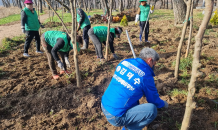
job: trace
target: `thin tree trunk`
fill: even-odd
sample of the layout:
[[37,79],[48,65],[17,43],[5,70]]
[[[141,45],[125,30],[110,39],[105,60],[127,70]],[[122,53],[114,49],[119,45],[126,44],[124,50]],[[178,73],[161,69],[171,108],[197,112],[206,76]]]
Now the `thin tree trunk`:
[[74,58],[75,68],[77,80],[77,87],[81,87],[81,82],[79,69],[78,62],[77,50],[77,46],[76,41],[77,43],[76,38],[76,24],[77,26],[76,21],[76,16],[77,18],[76,9],[76,0],[71,0],[70,3],[71,8],[72,22],[72,28],[71,37],[73,45],[74,53]]
[[40,12],[41,13],[43,13],[42,4],[42,0],[39,0]]
[[170,1],[167,0],[167,9],[169,9],[168,6],[168,2]]
[[124,9],[123,6],[123,0],[120,0],[119,9],[120,14]]
[[62,5],[63,7],[69,11],[70,11],[70,9],[65,3],[64,5],[64,0],[62,3],[61,0],[54,0],[56,1]]
[[210,19],[213,9],[214,0],[205,0],[206,2],[206,4],[204,18],[199,29],[198,33],[195,38],[196,42],[195,44],[195,48],[193,57],[192,70],[192,74],[188,89],[188,93],[186,105],[186,108],[182,124],[181,130],[188,130],[191,122],[191,119],[193,110],[196,106],[196,102],[194,101],[194,97],[196,88],[195,87],[195,83],[197,79],[200,75],[200,72],[197,70],[201,67],[200,60],[200,55],[202,47],[202,41],[205,31]]
[[192,36],[193,22],[193,5],[194,7],[193,3],[194,5],[194,0],[192,0],[191,10],[190,15],[190,29],[188,43],[187,48],[185,56],[186,59],[188,55],[191,42]]
[[[106,46],[106,50],[105,59],[108,60],[108,49],[109,47],[108,48],[109,44],[110,28],[110,22],[112,18],[112,8],[113,0],[111,0],[110,3],[110,13],[108,7],[107,7],[108,11],[108,15],[110,18],[108,20],[108,24],[107,37]],[[105,4],[106,2],[106,0],[105,0]],[[107,4],[105,5],[107,6]]]
[[186,2],[187,8],[186,17],[182,32],[181,38],[179,44],[177,54],[176,62],[175,71],[174,75],[176,79],[178,79],[179,67],[181,54],[181,50],[183,43],[183,41],[185,37],[187,26],[190,13],[191,7],[191,2],[192,0],[185,1],[185,0],[183,1]]
[[171,9],[173,9],[173,0],[171,0]]

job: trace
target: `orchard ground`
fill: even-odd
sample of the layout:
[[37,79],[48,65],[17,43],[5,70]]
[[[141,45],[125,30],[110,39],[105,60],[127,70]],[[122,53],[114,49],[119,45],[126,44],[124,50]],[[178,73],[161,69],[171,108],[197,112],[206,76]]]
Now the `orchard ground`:
[[[101,97],[109,84],[118,63],[124,59],[133,57],[125,32],[121,35],[121,39],[115,39],[114,43],[115,53],[119,56],[118,60],[113,59],[111,52],[107,63],[101,63],[96,57],[94,46],[90,42],[89,50],[81,52],[78,56],[80,72],[82,80],[82,87],[77,89],[76,85],[75,72],[73,57],[73,52],[70,52],[70,60],[72,67],[69,69],[73,71],[70,78],[63,74],[59,80],[51,79],[51,74],[48,64],[46,54],[41,55],[35,54],[35,45],[33,41],[29,52],[30,58],[23,57],[24,36],[3,39],[4,47],[1,49],[0,60],[0,129],[21,129],[28,130],[33,129],[50,130],[62,129],[75,130],[118,130],[122,128],[114,127],[108,123],[102,112],[100,107]],[[174,26],[174,19],[172,10],[155,10],[155,13],[151,15],[150,24],[149,44],[139,45],[139,26],[134,25],[134,22],[129,22],[129,25],[122,30],[127,30],[134,46],[135,53],[138,55],[140,51],[143,47],[151,47],[157,51],[161,57],[155,68],[155,82],[161,98],[169,103],[169,109],[159,109],[157,118],[148,126],[148,130],[180,130],[181,124],[185,110],[188,83],[189,83],[191,74],[192,56],[195,41],[194,37],[196,34],[203,18],[202,10],[194,10],[194,28],[189,57],[185,59],[184,57],[187,44],[188,32],[182,50],[182,54],[179,79],[177,82],[174,78],[174,68],[178,44],[179,42],[182,29]],[[218,60],[218,48],[217,44],[218,38],[218,26],[208,26],[203,41],[203,48],[201,58],[202,66],[200,70],[205,74],[199,77],[196,84],[197,90],[195,97],[198,107],[194,110],[190,127],[191,130],[218,130],[218,107],[216,103],[218,100]],[[49,30],[62,30],[61,23],[55,23],[47,22],[42,32]],[[144,96],[139,103],[146,103]],[[112,27],[119,26],[116,22]],[[108,24],[100,24],[106,26]],[[68,22],[69,29],[71,28]],[[93,27],[98,25],[91,25]]]

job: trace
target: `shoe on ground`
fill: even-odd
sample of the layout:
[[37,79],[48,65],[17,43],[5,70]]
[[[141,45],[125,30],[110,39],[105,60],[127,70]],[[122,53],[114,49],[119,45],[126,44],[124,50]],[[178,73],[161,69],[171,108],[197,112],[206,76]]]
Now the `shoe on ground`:
[[59,75],[55,75],[54,77],[53,75],[53,79],[57,80],[59,77]]
[[31,56],[27,54],[29,53],[23,53],[23,56],[28,57],[29,57]]
[[41,51],[36,51],[36,53],[43,54],[43,52]]
[[151,42],[147,40],[147,41],[144,42],[150,43]]
[[86,50],[87,48],[83,46],[83,47],[79,49],[83,50]]
[[[61,72],[60,70],[60,74],[64,74],[66,72],[62,70]],[[70,71],[66,71],[67,74],[72,74],[72,72]]]

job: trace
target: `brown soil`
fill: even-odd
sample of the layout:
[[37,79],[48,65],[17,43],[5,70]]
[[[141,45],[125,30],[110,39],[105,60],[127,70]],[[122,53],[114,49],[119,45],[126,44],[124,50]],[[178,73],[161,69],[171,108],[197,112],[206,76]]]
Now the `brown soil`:
[[[93,44],[91,43],[88,51],[79,53],[79,64],[83,87],[79,88],[76,87],[75,72],[69,79],[65,74],[58,80],[51,79],[51,75],[45,54],[41,55],[35,54],[35,47],[33,42],[29,51],[31,58],[25,58],[22,56],[24,44],[21,44],[9,52],[0,55],[0,67],[3,71],[0,71],[0,129],[39,129],[43,130],[54,129],[73,129],[80,130],[84,129],[89,130],[118,130],[122,128],[114,127],[108,123],[100,108],[101,97],[109,84],[117,65],[121,60],[133,57],[125,34],[122,34],[121,39],[116,39],[114,43],[115,50],[120,59],[115,61],[110,53],[108,62],[102,64],[96,59],[95,50]],[[155,72],[156,76],[155,80],[161,99],[166,100],[169,104],[169,109],[158,109],[158,117],[148,127],[149,129],[164,130],[178,130],[181,125],[185,109],[186,96],[181,94],[173,97],[169,92],[176,88],[180,90],[187,90],[187,83],[181,83],[181,74],[179,81],[175,80],[173,75],[174,69],[171,62],[175,61],[179,37],[182,28],[173,27],[173,20],[164,20],[160,23],[158,20],[150,21],[150,32],[149,39],[152,43],[148,44],[139,45],[139,27],[131,24],[123,29],[128,31],[130,36],[137,56],[141,49],[146,46],[151,46],[159,53],[161,58],[159,62],[156,66]],[[208,75],[218,75],[217,65],[218,63],[217,59],[218,57],[217,53],[218,49],[215,44],[218,39],[215,34],[218,28],[211,28],[215,31],[205,36],[206,41],[204,42],[201,59],[203,69],[199,69],[205,73],[198,79],[195,99],[197,103],[197,108],[193,111],[192,121],[190,125],[190,130],[217,130],[218,113],[217,106],[212,100],[218,100],[218,88],[216,79],[211,79]],[[74,71],[73,52],[71,52],[69,58],[72,65],[70,70]],[[182,50],[182,56],[184,56],[187,40],[185,40],[185,44]],[[139,101],[144,104],[147,100],[143,98]],[[192,40],[191,51],[193,51],[194,45]],[[198,31],[194,29],[194,36]],[[213,60],[207,60],[213,57]],[[190,73],[190,68],[187,72]]]

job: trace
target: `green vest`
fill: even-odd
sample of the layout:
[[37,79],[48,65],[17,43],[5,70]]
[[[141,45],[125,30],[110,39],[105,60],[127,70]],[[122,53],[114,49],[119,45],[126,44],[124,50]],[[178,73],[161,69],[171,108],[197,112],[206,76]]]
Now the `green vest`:
[[[80,27],[82,30],[85,26],[90,25],[90,22],[86,13],[83,14],[85,14],[85,18],[83,22]],[[79,22],[81,18],[79,14],[77,14],[77,22]]]
[[[107,40],[107,31],[108,27],[102,26],[95,26],[97,27],[93,27],[94,34],[98,37],[99,40],[102,44],[102,42]],[[110,28],[110,32],[114,33],[114,36],[116,36],[115,32],[115,28]]]
[[27,22],[25,24],[25,30],[28,31],[38,31],[40,27],[39,20],[38,22],[38,17],[36,12],[34,8],[34,13],[32,13],[29,9],[25,7],[23,10],[23,12],[24,10],[27,16]]
[[140,21],[148,21],[149,20],[148,16],[150,11],[150,5],[146,4],[146,6],[141,6],[143,5],[138,6],[140,7]]
[[[46,43],[52,46],[53,47],[54,47],[56,43],[58,38],[62,38],[64,40],[65,44],[63,48],[58,51],[64,52],[66,52],[70,51],[73,47],[73,45],[71,41],[70,42],[72,46],[72,48],[71,47],[69,43],[68,44],[67,34],[66,32],[56,31],[49,31],[45,32],[44,36]],[[80,49],[79,44],[77,41],[77,50],[79,53]]]

